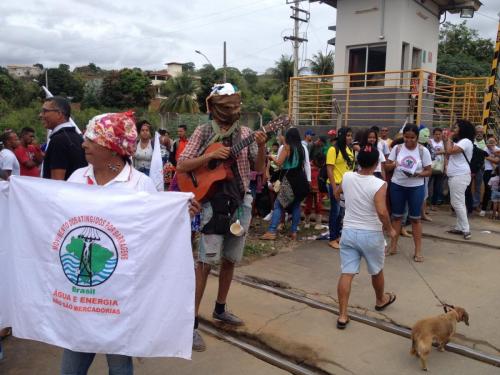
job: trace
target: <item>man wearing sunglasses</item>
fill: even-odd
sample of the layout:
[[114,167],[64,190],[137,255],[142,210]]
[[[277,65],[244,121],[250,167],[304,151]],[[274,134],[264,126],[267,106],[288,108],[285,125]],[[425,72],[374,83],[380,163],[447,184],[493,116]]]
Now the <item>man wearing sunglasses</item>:
[[67,180],[74,171],[87,165],[83,148],[82,147],[83,139],[81,135],[77,133],[74,125],[69,122],[71,111],[70,103],[67,99],[57,96],[45,99],[39,116],[45,128],[52,131],[50,135],[47,149],[43,164],[42,177],[57,180]]

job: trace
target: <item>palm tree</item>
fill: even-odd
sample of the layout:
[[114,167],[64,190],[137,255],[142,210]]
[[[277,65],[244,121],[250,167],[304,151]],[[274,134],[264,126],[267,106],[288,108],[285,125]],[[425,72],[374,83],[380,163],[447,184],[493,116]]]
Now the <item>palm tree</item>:
[[313,73],[317,75],[330,75],[334,73],[334,55],[333,51],[327,52],[329,53],[324,54],[320,51],[317,52],[310,61],[310,68]]
[[294,62],[291,56],[282,55],[280,59],[276,61],[275,66],[272,70],[272,74],[275,79],[279,81],[280,86],[280,90],[284,98],[287,99],[288,97],[288,89],[290,78],[293,77],[294,66]]
[[170,112],[179,113],[199,113],[199,107],[196,99],[197,85],[192,76],[187,73],[182,73],[179,77],[173,78],[167,82],[165,89],[167,95],[167,99],[162,100],[160,104],[160,113],[163,114]]

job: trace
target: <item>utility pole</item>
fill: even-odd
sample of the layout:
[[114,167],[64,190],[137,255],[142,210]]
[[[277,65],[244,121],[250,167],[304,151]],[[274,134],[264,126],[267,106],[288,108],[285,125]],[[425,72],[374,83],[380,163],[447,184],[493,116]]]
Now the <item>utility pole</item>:
[[[293,16],[289,16],[294,20],[294,31],[293,36],[284,36],[284,41],[289,40],[293,41],[293,49],[294,71],[293,76],[296,77],[298,76],[298,69],[299,51],[300,43],[307,42],[308,40],[299,36],[299,22],[308,23],[310,18],[310,14],[307,10],[300,9],[299,4],[302,0],[287,0],[287,4],[295,4],[289,8],[291,8],[293,12]],[[299,18],[300,13],[304,14],[306,18]]]
[[[307,10],[300,9],[299,5],[302,0],[286,0],[286,4],[294,4],[290,7],[294,13],[291,17],[294,21],[294,31],[293,36],[284,36],[284,41],[289,40],[293,41],[293,63],[294,61],[293,70],[293,76],[297,78],[299,69],[298,65],[299,61],[299,51],[300,43],[307,42],[307,39],[299,37],[299,22],[309,23],[310,14]],[[299,124],[298,111],[298,95],[297,91],[298,87],[298,82],[295,80],[290,80],[290,93],[289,100],[291,111],[292,124],[295,126]],[[305,16],[305,18],[300,18],[299,16],[302,12]]]
[[223,82],[226,83],[227,81],[227,77],[226,70],[227,66],[226,59],[226,41],[224,41],[223,44]]

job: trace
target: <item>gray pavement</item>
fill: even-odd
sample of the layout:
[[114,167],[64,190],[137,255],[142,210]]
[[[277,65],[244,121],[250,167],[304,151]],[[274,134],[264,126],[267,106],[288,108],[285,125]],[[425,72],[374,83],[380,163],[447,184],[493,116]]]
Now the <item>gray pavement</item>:
[[[253,375],[257,374],[270,375],[282,375],[288,373],[268,364],[237,348],[225,342],[216,339],[208,335],[203,335],[210,350],[202,353],[193,353],[192,361],[170,358],[148,358],[140,359],[134,358],[134,373],[138,375],[159,375],[172,374],[181,375],[196,374]],[[4,341],[5,359],[0,362],[0,375],[55,375],[59,373],[59,367],[62,353],[62,349],[50,345],[28,340],[22,340],[11,337]],[[89,371],[89,375],[97,375],[108,374],[105,355],[97,355]]]
[[[242,335],[254,337],[266,345],[288,356],[332,374],[358,374],[362,375],[397,374],[421,374],[418,360],[409,354],[410,340],[363,324],[352,321],[344,331],[337,330],[335,326],[336,316],[326,311],[312,308],[300,303],[288,300],[235,282],[230,293],[229,309],[245,320],[245,326],[235,329]],[[436,374],[468,375],[473,374],[498,374],[500,370],[492,366],[448,352],[441,353],[433,349],[428,362],[430,372]],[[217,281],[215,277],[210,277],[205,298],[201,311],[202,316],[209,320],[217,290]]]
[[[479,217],[471,220],[473,238],[480,244],[473,244],[459,238],[452,242],[446,239],[449,235],[443,233],[448,226],[453,224],[454,219],[447,212],[440,212],[434,216],[434,222],[424,224],[424,233],[433,234],[434,238],[425,238],[423,242],[425,263],[415,263],[410,259],[413,252],[413,239],[401,238],[398,254],[387,258],[385,267],[386,289],[395,292],[398,297],[397,302],[382,314],[374,311],[374,296],[369,277],[364,266],[359,276],[354,279],[350,301],[351,307],[359,312],[410,327],[420,318],[440,314],[442,310],[434,293],[442,300],[466,308],[470,315],[470,327],[459,324],[453,341],[493,355],[500,356],[500,337],[498,329],[500,322],[500,300],[498,296],[500,252],[494,247],[500,245],[500,224]],[[328,247],[326,241],[311,241],[302,243],[292,251],[285,252],[237,269],[238,275],[248,275],[284,283],[312,298],[336,305],[336,286],[340,271],[338,252]],[[480,233],[487,230],[491,233]],[[330,324],[334,322],[334,315]]]

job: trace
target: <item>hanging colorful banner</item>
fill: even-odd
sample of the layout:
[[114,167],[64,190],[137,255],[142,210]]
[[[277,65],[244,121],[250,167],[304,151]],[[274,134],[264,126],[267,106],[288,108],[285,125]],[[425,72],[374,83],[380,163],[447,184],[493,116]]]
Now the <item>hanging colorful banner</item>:
[[191,354],[195,287],[188,205],[192,194],[135,192],[128,189],[85,185],[26,177],[13,177],[8,192],[8,222],[11,235],[6,246],[7,258],[11,257],[12,267],[4,274],[0,274],[0,290],[6,279],[10,284],[11,321],[14,336],[41,341],[75,351],[120,354],[144,357],[160,356],[190,358]]

